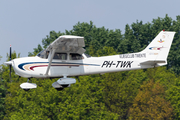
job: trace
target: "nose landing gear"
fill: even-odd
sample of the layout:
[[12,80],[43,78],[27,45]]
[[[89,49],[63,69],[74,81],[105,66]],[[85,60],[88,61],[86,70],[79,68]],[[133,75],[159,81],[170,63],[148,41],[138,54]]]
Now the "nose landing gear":
[[29,79],[31,78],[29,78],[26,83],[22,83],[20,86],[23,90],[27,91],[31,89],[37,88],[37,85],[34,83],[29,83]]

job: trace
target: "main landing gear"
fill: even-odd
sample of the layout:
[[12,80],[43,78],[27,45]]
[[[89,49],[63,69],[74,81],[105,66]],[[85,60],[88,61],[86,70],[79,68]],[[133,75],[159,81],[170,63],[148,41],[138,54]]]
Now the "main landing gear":
[[53,87],[59,91],[62,90],[67,87],[70,87],[70,85],[76,83],[76,80],[73,78],[61,78],[59,79],[51,85],[53,86]]

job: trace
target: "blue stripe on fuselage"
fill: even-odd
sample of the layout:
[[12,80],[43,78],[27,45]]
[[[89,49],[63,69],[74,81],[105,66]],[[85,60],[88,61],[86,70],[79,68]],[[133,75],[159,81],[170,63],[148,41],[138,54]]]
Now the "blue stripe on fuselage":
[[[97,66],[101,66],[100,65],[94,64],[87,64],[79,63],[75,63],[61,62],[52,62],[52,64],[72,64],[85,65]],[[30,62],[26,63],[22,63],[18,65],[19,68],[23,70],[26,70],[22,67],[25,65],[30,64],[37,64],[50,63],[48,62]]]

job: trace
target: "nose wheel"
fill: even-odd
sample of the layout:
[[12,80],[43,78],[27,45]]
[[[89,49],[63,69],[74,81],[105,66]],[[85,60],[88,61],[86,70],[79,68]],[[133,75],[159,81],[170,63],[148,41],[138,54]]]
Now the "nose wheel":
[[26,83],[22,83],[20,86],[23,90],[28,91],[28,90],[37,88],[37,85],[34,83],[29,83],[29,79],[30,80],[29,78]]

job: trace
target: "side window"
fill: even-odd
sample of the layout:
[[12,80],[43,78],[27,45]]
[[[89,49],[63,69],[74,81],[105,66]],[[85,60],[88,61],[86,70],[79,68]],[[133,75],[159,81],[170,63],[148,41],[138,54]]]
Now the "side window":
[[47,59],[49,55],[49,51],[46,51],[46,59]]
[[75,53],[70,53],[70,57],[69,55],[70,60],[79,60],[84,59],[82,55]]
[[65,53],[55,53],[54,57],[52,58],[54,59],[63,60],[67,60],[67,54]]

